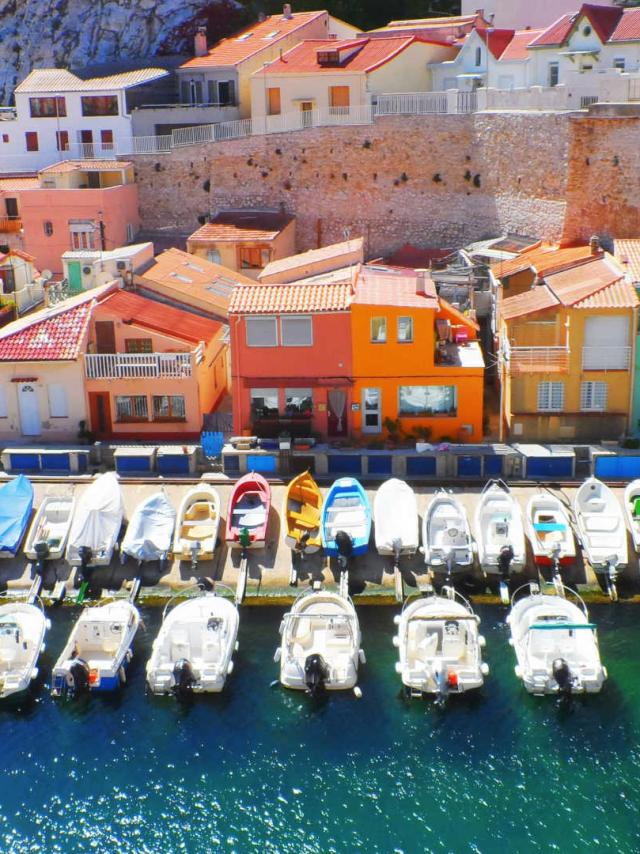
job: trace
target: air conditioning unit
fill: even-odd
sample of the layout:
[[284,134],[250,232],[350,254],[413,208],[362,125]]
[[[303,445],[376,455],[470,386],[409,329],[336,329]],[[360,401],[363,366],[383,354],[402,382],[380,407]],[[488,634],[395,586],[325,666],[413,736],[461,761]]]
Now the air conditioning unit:
[[82,273],[87,276],[92,274],[93,271],[91,266],[85,265],[82,269]]
[[125,261],[119,260],[121,261],[117,261],[116,266],[117,270],[121,271],[126,269],[126,265],[127,266]]

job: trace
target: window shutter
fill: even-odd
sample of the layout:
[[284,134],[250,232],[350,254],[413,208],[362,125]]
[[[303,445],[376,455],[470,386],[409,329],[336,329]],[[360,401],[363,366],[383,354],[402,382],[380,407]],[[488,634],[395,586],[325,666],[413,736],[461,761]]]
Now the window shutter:
[[310,346],[313,344],[312,323],[312,317],[281,317],[282,343],[283,346]]
[[48,396],[50,417],[54,418],[59,417],[68,417],[69,411],[66,390],[62,384],[55,383],[48,386]]

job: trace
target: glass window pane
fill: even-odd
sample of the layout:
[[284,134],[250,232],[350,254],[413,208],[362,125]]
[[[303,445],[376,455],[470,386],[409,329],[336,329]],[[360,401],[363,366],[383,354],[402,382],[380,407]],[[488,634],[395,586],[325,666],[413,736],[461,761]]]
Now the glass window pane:
[[252,418],[262,418],[278,416],[278,388],[255,388],[250,390],[251,406]]
[[250,317],[245,320],[246,326],[246,334],[247,346],[257,347],[266,346],[272,347],[277,346],[277,326],[275,317],[262,317],[258,318]]
[[413,318],[409,316],[398,318],[398,331],[397,338],[399,343],[409,343],[413,341]]
[[172,414],[174,418],[185,418],[186,414],[184,396],[180,395],[173,395],[171,398],[171,408]]
[[373,317],[371,320],[371,341],[374,343],[385,343],[387,339],[386,322],[386,317]]
[[399,414],[412,416],[425,415],[454,415],[456,411],[456,386],[400,386],[399,391]]
[[282,346],[311,346],[313,342],[312,327],[312,317],[283,317],[281,319]]
[[298,416],[311,417],[313,412],[312,388],[292,388],[290,389],[285,389],[285,414],[288,416]]

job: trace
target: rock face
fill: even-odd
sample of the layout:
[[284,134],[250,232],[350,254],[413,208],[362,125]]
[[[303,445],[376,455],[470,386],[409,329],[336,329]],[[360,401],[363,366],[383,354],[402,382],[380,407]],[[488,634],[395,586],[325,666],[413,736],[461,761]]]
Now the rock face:
[[193,33],[198,25],[207,23],[210,43],[232,31],[243,7],[232,0],[0,0],[0,98],[6,105],[16,84],[35,67],[69,67],[76,68],[123,59],[143,59],[160,54],[191,52]]

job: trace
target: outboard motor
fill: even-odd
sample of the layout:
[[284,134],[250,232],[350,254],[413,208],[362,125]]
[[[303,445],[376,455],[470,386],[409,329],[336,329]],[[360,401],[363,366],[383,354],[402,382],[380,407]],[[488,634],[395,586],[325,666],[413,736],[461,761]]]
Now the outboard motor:
[[79,554],[81,562],[79,572],[79,579],[81,582],[87,579],[87,571],[89,568],[93,555],[92,549],[88,546],[81,546],[79,550]]
[[561,658],[553,659],[552,666],[552,675],[558,686],[560,694],[566,697],[570,697],[572,690],[572,678],[570,669],[565,659]]
[[511,545],[507,545],[502,547],[498,556],[498,565],[502,578],[506,580],[509,576],[510,566],[514,557],[514,552]]
[[37,556],[35,567],[35,571],[37,575],[42,575],[45,567],[45,562],[50,552],[49,544],[45,541],[39,541],[34,544],[34,550]]
[[346,568],[347,563],[353,552],[353,542],[351,537],[346,531],[337,531],[335,538],[336,545],[338,552],[338,560],[342,569]]
[[190,662],[186,659],[182,658],[177,661],[174,666],[173,671],[174,684],[173,689],[174,693],[179,697],[191,693],[193,686],[196,681]]
[[445,706],[448,698],[449,690],[448,667],[444,664],[442,664],[439,670],[434,671],[434,676],[437,688],[437,693],[435,701],[435,705],[441,708]]
[[307,544],[311,536],[311,531],[305,530],[301,536],[296,546],[296,550],[300,552],[300,553],[304,553]]
[[312,697],[316,697],[324,691],[326,681],[329,677],[330,671],[328,666],[324,659],[321,655],[316,653],[308,656],[305,660],[304,672],[305,684],[308,692]]
[[75,696],[86,693],[89,689],[89,667],[86,661],[77,657],[70,662],[68,673],[66,675],[66,693]]

